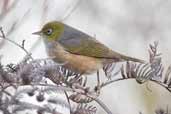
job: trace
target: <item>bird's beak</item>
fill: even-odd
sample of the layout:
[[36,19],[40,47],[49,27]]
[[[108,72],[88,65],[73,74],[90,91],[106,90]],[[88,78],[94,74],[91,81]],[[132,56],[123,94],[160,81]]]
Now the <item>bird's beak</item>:
[[42,31],[38,31],[31,34],[35,35],[41,35],[42,33]]

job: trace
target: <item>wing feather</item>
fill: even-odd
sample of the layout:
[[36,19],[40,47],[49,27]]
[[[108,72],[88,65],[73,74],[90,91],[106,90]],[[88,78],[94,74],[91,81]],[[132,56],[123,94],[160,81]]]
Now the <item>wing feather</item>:
[[106,46],[98,41],[94,38],[78,30],[67,25],[66,24],[64,28],[64,32],[61,37],[62,38],[59,38],[58,42],[63,46],[65,50],[71,53],[75,54],[82,55],[90,57],[102,58],[107,59],[113,59],[115,61],[122,61],[124,60],[138,62],[145,63],[143,62],[145,61],[134,58],[123,55],[114,51],[110,49]]
[[82,32],[71,27],[67,25],[65,25],[64,32],[58,42],[63,46],[66,50],[67,51],[74,54],[82,55],[91,57],[104,58],[115,59],[119,59],[121,54],[115,53],[107,47],[106,46],[102,44],[94,38]]

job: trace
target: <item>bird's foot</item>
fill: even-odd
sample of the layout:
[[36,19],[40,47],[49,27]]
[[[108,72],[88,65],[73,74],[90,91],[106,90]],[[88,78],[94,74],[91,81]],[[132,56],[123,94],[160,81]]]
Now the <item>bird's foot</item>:
[[101,86],[102,85],[98,85],[94,87],[94,89],[95,93],[100,94]]

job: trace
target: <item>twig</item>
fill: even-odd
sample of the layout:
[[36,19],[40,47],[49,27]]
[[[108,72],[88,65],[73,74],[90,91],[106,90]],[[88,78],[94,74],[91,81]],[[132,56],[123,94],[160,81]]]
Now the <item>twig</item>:
[[136,78],[119,78],[117,79],[111,80],[104,83],[102,83],[100,87],[102,88],[106,86],[115,82],[122,81],[123,80],[127,80],[134,79]]
[[71,114],[72,109],[70,100],[69,99],[68,93],[65,91],[64,92],[66,97],[69,105],[70,113]]
[[[85,94],[83,89],[82,93],[81,91],[76,91],[78,90],[67,87],[54,85],[46,84],[34,84],[35,87],[35,85],[38,86],[36,85],[43,86],[52,87],[52,89],[57,89],[61,90],[66,91],[76,92],[81,94]],[[95,98],[87,94],[84,96],[86,96],[96,101],[107,113],[108,114],[112,114],[112,113],[107,107],[104,103],[97,98]]]
[[28,54],[33,61],[32,55],[31,57],[31,53],[30,53],[25,49],[23,45],[25,44],[23,42],[22,45],[21,45],[10,39],[6,38],[6,37],[2,28],[3,27],[0,27],[0,31],[2,35],[3,36],[0,36],[1,39],[2,37],[2,39],[10,42],[23,50],[27,55],[28,57]]
[[6,39],[5,38],[5,34],[2,28],[3,27],[0,27],[0,31],[2,35],[2,38]]
[[107,114],[113,114],[110,110],[100,99],[96,98],[97,99],[93,99],[106,111]]
[[169,87],[161,82],[159,82],[155,80],[151,79],[150,81],[154,82],[158,84],[163,87],[171,93],[171,90],[168,88]]
[[[112,80],[105,83],[102,83],[101,88],[105,87],[106,86],[115,82],[127,80],[132,80],[136,78],[130,78],[122,79],[124,78],[120,78],[118,79]],[[152,79],[148,81],[156,82],[154,83],[158,84],[163,87],[171,93],[171,89],[168,88],[168,86],[162,83]]]

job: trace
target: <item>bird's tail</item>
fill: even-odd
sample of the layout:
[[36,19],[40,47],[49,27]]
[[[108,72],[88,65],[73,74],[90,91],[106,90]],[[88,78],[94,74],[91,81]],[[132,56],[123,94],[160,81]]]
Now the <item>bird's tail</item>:
[[137,62],[142,63],[146,63],[146,61],[139,59],[131,57],[125,56],[120,57],[124,60],[129,61]]

